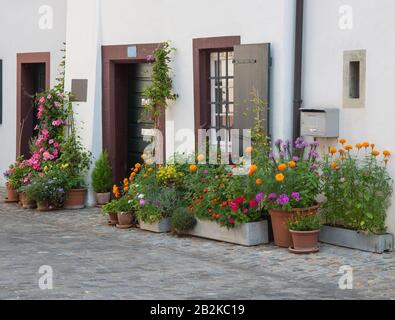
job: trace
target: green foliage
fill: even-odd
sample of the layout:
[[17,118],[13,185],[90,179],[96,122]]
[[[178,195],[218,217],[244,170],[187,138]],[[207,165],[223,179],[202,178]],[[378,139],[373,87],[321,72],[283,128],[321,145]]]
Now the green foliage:
[[112,179],[112,171],[108,153],[107,151],[103,151],[98,159],[95,163],[94,168],[92,172],[92,187],[96,193],[102,193],[109,192],[111,189],[113,180]]
[[114,202],[113,210],[118,213],[134,213],[135,211],[135,207],[136,205],[134,200],[129,197],[129,196],[126,195],[115,201]]
[[117,204],[118,200],[113,200],[108,203],[102,206],[101,211],[103,215],[107,215],[111,213],[117,213]]
[[301,216],[291,219],[288,222],[288,226],[289,230],[298,231],[315,231],[320,229],[321,227],[320,220],[317,216],[313,215],[301,215]]
[[146,223],[153,223],[158,222],[163,218],[160,209],[156,206],[150,203],[146,203],[148,204],[138,206],[136,213],[136,216],[142,221]]
[[386,216],[389,205],[392,192],[392,180],[389,175],[386,168],[386,161],[372,154],[369,147],[359,151],[355,154],[349,151],[345,153],[341,160],[334,155],[327,155],[322,164],[322,174],[321,179],[324,193],[326,200],[322,205],[322,212],[328,224],[375,234],[380,234],[386,232]]
[[156,128],[158,124],[157,121],[161,111],[167,108],[168,100],[177,100],[178,95],[173,93],[173,81],[171,77],[171,69],[170,64],[172,60],[171,57],[171,53],[176,50],[170,46],[169,42],[164,42],[155,50],[154,55],[152,80],[152,84],[144,90],[143,95],[147,100],[146,106],[148,111],[150,112],[155,119]]
[[91,161],[91,153],[85,149],[85,148],[82,144],[79,136],[77,136],[75,128],[62,145],[61,146],[62,153],[59,159],[60,163],[65,166],[65,174],[68,176],[67,183],[69,189],[84,188],[86,185],[84,179],[86,173],[89,168]]
[[173,233],[180,235],[184,234],[195,226],[197,222],[196,219],[192,213],[190,212],[185,208],[177,208],[174,212],[171,219],[171,229]]
[[10,165],[8,169],[4,174],[4,175],[7,180],[9,184],[13,189],[18,190],[23,186],[29,184],[33,173],[31,168],[24,159],[23,156],[22,156],[17,159],[15,163]]

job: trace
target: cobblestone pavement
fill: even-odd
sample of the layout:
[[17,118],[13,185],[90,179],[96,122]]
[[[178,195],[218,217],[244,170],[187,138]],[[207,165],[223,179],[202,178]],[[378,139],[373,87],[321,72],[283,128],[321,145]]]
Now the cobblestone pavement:
[[[395,299],[395,254],[371,254],[322,244],[319,254],[305,256],[295,255],[271,245],[249,248],[196,238],[179,238],[168,235],[159,235],[135,229],[129,230],[120,230],[106,225],[106,220],[96,208],[74,211],[62,211],[43,213],[19,208],[14,204],[0,203],[0,299],[365,299]],[[50,265],[54,272],[54,290],[40,290],[38,286],[38,271],[41,265]],[[349,264],[353,268],[354,290],[340,290],[338,284],[340,278],[339,267]]]

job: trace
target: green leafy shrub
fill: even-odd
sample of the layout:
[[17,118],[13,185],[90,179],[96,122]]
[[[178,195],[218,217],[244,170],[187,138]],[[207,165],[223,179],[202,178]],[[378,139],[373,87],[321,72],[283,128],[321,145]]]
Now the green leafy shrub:
[[288,226],[289,230],[298,231],[315,231],[321,229],[320,218],[314,215],[303,215],[289,220],[288,222]]
[[[384,151],[382,158],[380,152],[374,149],[374,144],[364,143],[359,143],[354,147],[350,145],[346,145],[337,150],[337,148],[330,148],[328,156],[326,155],[322,164],[322,171],[321,180],[324,194],[326,199],[322,205],[322,212],[327,224],[342,227],[349,229],[362,231],[367,233],[380,234],[386,232],[386,219],[387,209],[389,208],[392,191],[392,180],[388,173],[386,166],[389,160],[389,151]],[[342,143],[345,143],[345,139],[341,139]]]
[[107,151],[103,151],[98,159],[95,163],[94,168],[92,172],[92,187],[96,193],[103,193],[110,192],[112,185],[113,180],[112,179],[112,171],[108,153]]
[[196,219],[192,213],[190,212],[185,208],[179,208],[174,211],[174,212],[171,219],[171,229],[174,234],[176,234],[180,235],[184,234],[189,230],[190,230],[195,226],[197,222]]
[[107,215],[111,213],[117,213],[117,204],[118,200],[113,200],[108,203],[102,206],[101,210],[102,214],[106,216]]

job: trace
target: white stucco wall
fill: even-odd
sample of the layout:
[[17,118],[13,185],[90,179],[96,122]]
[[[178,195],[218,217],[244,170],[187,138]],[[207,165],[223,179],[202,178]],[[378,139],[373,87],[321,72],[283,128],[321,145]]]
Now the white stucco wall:
[[[0,57],[3,61],[3,122],[0,126],[0,148],[1,152],[0,161],[0,168],[1,172],[5,171],[10,163],[15,160],[16,148],[16,78],[17,74],[16,63],[17,53],[46,52],[51,52],[51,85],[55,84],[55,79],[58,75],[58,66],[61,60],[62,53],[60,51],[62,44],[65,40],[66,30],[66,0],[0,0]],[[39,28],[39,19],[43,15],[39,13],[39,8],[44,5],[49,6],[53,8],[53,29],[49,30],[43,30]],[[2,173],[0,179],[0,184],[5,183]]]
[[[395,82],[395,44],[393,32],[395,28],[395,2],[390,0],[373,1],[369,0],[350,0],[346,2],[339,0],[305,0],[305,15],[304,64],[303,91],[304,107],[328,106],[341,108],[340,119],[340,135],[354,144],[366,140],[376,144],[379,150],[389,149],[395,152],[395,135],[393,122],[395,118],[395,102],[392,96]],[[342,105],[343,65],[343,50],[367,49],[366,94],[366,107],[362,109],[344,109]],[[353,28],[344,30],[339,28],[339,8],[346,3],[353,9]],[[395,232],[395,195],[392,200],[393,205],[388,215],[388,224],[390,232]],[[395,162],[390,162],[389,167],[390,172],[395,179]]]
[[[100,53],[98,49],[102,45],[111,45],[149,43],[154,43],[170,40],[177,50],[173,67],[174,75],[174,90],[181,96],[167,111],[167,120],[175,121],[175,131],[185,128],[194,130],[194,116],[192,38],[240,35],[243,44],[271,42],[273,61],[271,91],[272,119],[274,137],[290,137],[292,129],[291,125],[293,52],[294,1],[284,0],[250,0],[247,5],[245,1],[239,0],[195,1],[173,0],[147,0],[143,2],[122,0],[89,0],[85,1],[69,0],[68,4],[67,57],[67,75],[68,81],[73,78],[85,78],[89,80],[88,102],[75,107],[86,127],[92,127],[92,122],[100,120],[101,91],[96,89],[101,88]],[[87,130],[83,134],[87,146],[98,152],[101,146],[100,131],[93,134]],[[168,145],[172,137],[168,133],[167,139]]]

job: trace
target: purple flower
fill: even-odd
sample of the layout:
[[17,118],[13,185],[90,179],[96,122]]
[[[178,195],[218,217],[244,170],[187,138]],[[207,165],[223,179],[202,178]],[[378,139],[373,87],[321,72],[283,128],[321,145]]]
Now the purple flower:
[[282,140],[281,139],[277,139],[275,142],[275,145],[280,146],[282,144]]
[[319,146],[319,142],[317,141],[313,141],[315,142],[310,143],[310,146],[315,148]]
[[306,146],[306,143],[302,137],[300,137],[296,139],[295,144],[295,148],[297,149],[301,149],[305,148],[308,144]]
[[147,55],[146,57],[146,61],[149,62],[153,62],[155,59],[153,55]]
[[269,158],[272,159],[274,159],[274,153],[272,152],[269,153]]
[[291,195],[291,196],[295,201],[299,202],[300,200],[300,193],[298,192],[293,192]]
[[281,194],[277,200],[277,203],[281,205],[284,205],[290,202],[288,201],[290,200],[286,194],[282,194],[282,196]]
[[146,203],[147,202],[143,199],[139,199],[141,200],[139,202],[141,206],[144,206]]
[[259,202],[263,200],[265,196],[264,195],[263,193],[260,193],[256,195],[256,200]]
[[299,157],[297,156],[293,156],[292,159],[294,162],[298,162],[299,161]]
[[313,159],[318,159],[319,157],[319,153],[317,151],[313,150],[312,150],[309,155],[311,155],[309,156]]
[[272,193],[268,195],[268,198],[271,200],[275,200],[277,197],[278,196],[274,193]]
[[208,169],[206,169],[202,172],[205,174],[208,174]]
[[312,164],[310,168],[312,169],[310,170],[314,170],[313,171],[318,169],[319,167],[319,165],[315,163],[313,164]]

